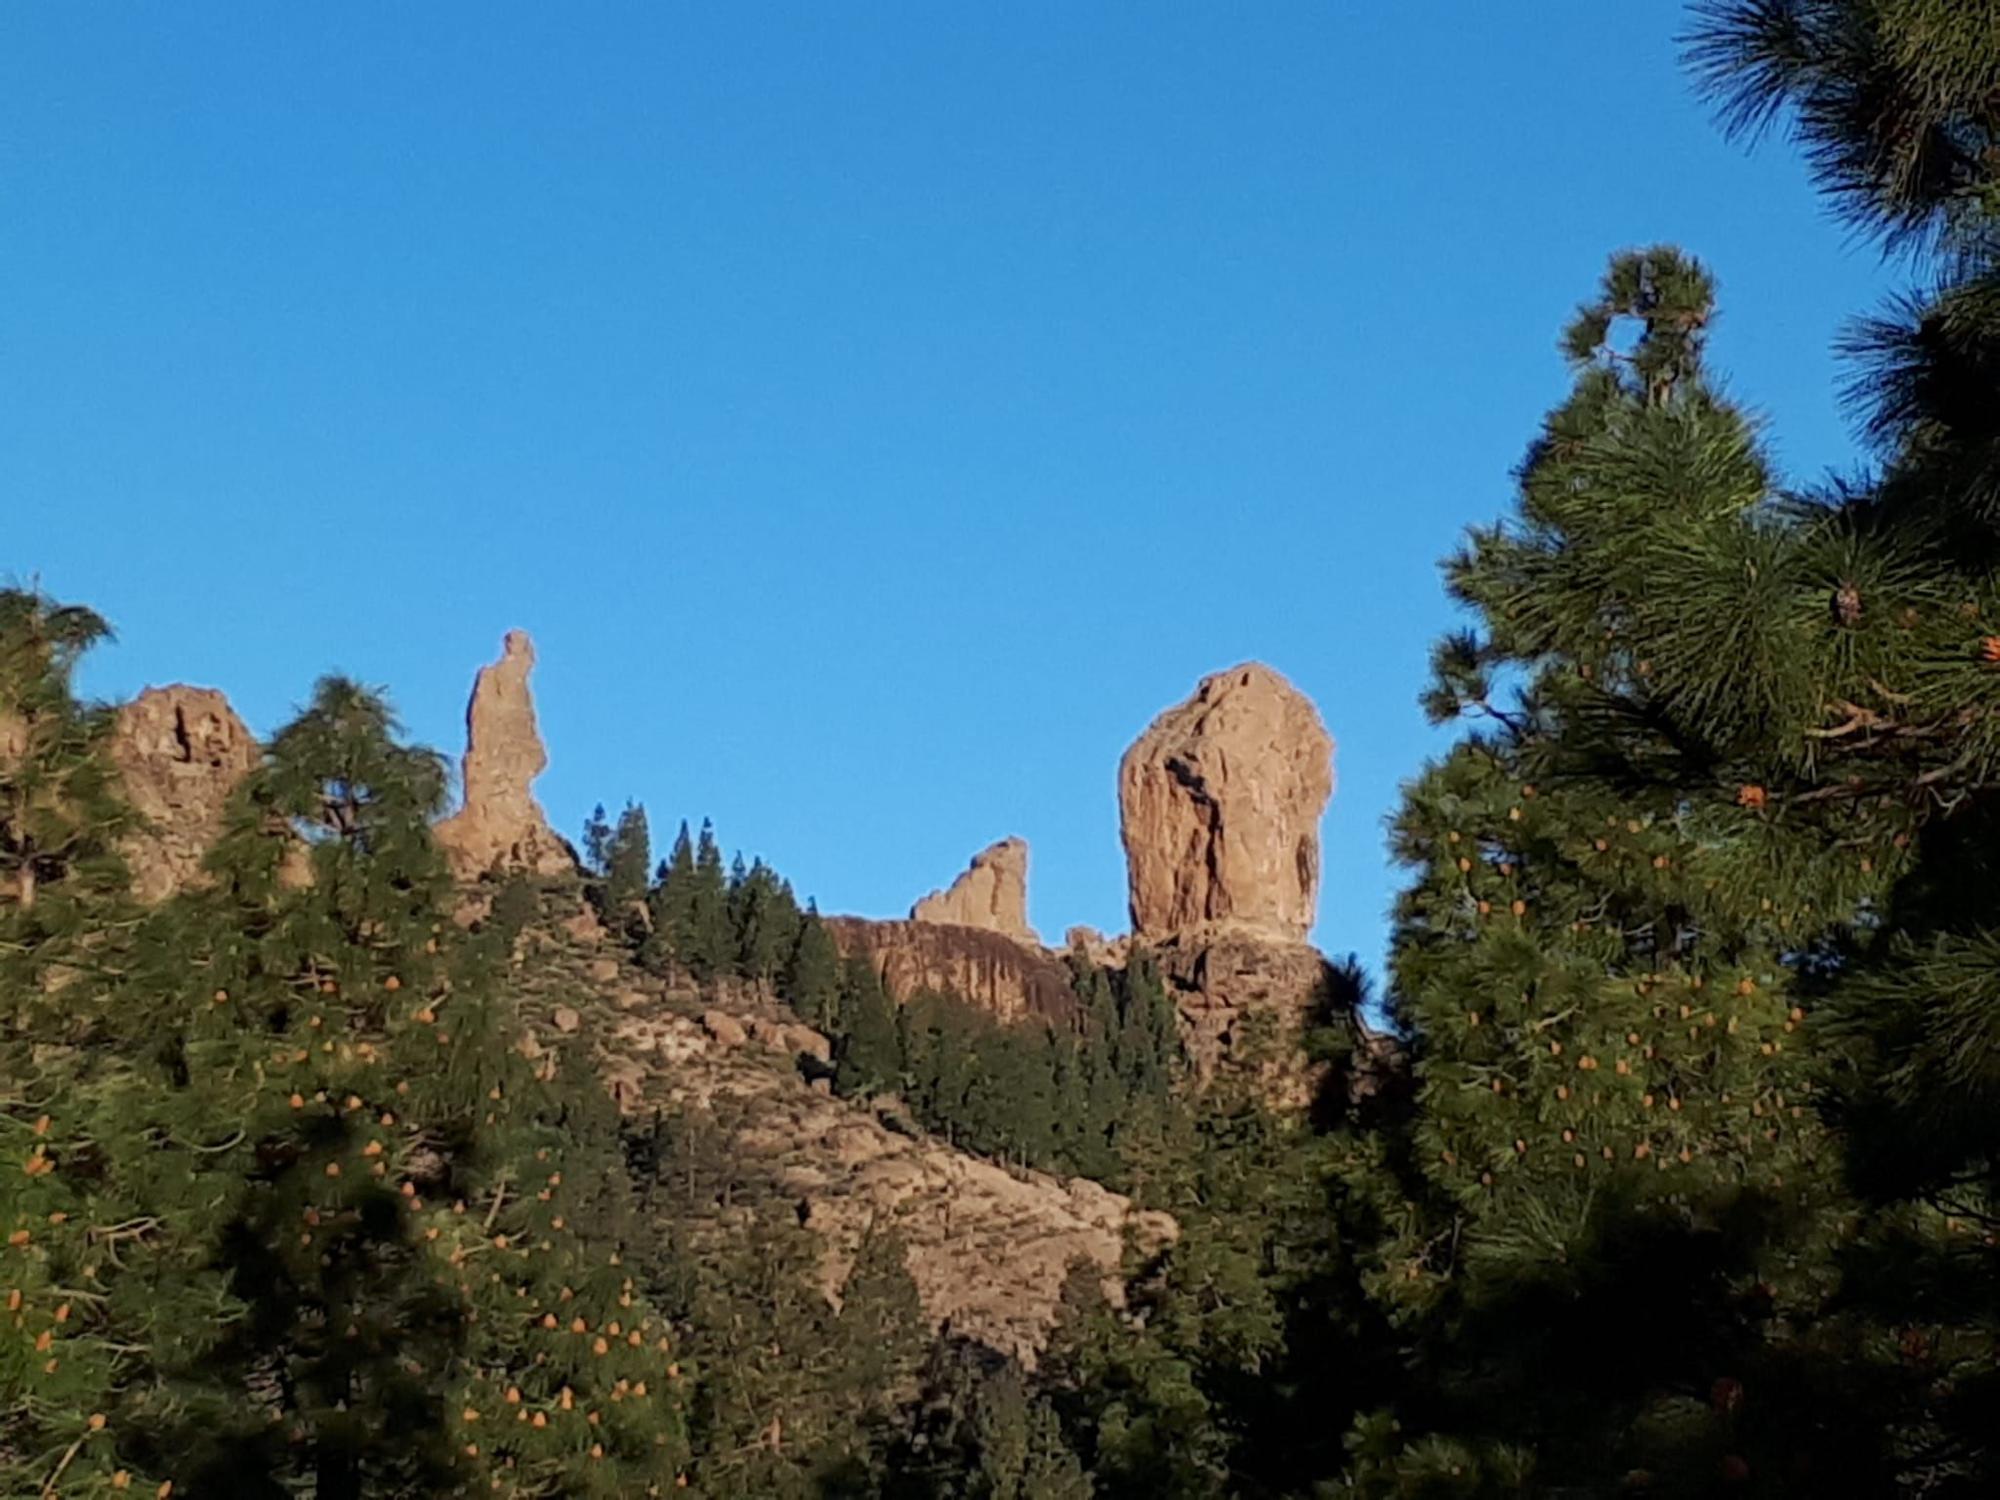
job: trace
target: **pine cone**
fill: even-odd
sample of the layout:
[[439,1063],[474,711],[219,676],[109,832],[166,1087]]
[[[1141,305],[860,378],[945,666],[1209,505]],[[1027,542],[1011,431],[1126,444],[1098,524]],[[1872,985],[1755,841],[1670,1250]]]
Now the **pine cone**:
[[1844,581],[1834,592],[1831,602],[1831,612],[1836,623],[1842,626],[1852,626],[1860,620],[1863,610],[1861,593],[1853,583]]

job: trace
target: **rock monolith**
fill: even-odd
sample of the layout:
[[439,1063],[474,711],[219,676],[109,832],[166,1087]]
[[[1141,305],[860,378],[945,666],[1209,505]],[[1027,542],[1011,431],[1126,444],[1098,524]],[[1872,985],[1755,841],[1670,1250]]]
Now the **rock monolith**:
[[462,809],[438,825],[436,833],[460,878],[469,880],[485,874],[516,871],[553,876],[576,869],[574,853],[550,826],[532,791],[532,782],[548,765],[528,682],[535,660],[533,644],[525,631],[512,630],[505,634],[501,658],[478,672],[467,712],[468,742],[462,765],[464,799]]
[[1252,662],[1203,678],[1190,698],[1159,715],[1128,751],[1119,768],[1119,798],[1133,932],[1144,941],[1220,924],[1288,941],[1303,941],[1315,918],[1319,879],[1319,823],[1333,789],[1333,743],[1312,703],[1277,672]]

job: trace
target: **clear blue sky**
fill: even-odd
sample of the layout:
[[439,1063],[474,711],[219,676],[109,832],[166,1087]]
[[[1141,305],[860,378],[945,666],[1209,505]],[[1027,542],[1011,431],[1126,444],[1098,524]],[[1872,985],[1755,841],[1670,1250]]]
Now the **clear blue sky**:
[[100,608],[121,632],[85,681],[102,696],[174,679],[223,686],[259,732],[275,726],[329,668],[388,686],[413,732],[456,753],[468,680],[511,625],[535,634],[552,817],[572,833],[595,801],[644,800],[661,842],[679,816],[713,815],[726,845],[763,853],[826,909],[893,915],[1003,833],[1032,841],[1031,915],[1046,934],[1125,920],[1113,777],[1123,747],[1202,674],[1253,656],[1279,667],[1318,702],[1339,742],[1339,790],[1326,824],[1320,943],[1379,963],[1393,889],[1382,828],[1402,783],[1440,746],[1415,708],[1429,643],[1452,619],[1435,567],[1465,527],[1507,507],[1512,466],[1565,379],[1553,340],[1613,249],[1666,238],[1708,258],[1725,289],[1717,355],[1801,478],[1854,458],[1828,342],[1892,277],[1829,222],[1782,142],[1754,155],[1719,139],[1674,61],[1680,6],[1580,0],[1204,5],[1025,3],[114,5],[67,1],[0,17],[0,570]]

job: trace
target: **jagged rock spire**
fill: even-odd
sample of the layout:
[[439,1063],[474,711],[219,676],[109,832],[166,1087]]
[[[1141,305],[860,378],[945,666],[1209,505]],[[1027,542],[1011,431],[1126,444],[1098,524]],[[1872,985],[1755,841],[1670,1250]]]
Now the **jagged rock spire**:
[[1041,941],[1026,919],[1026,886],[1029,850],[1025,840],[1008,836],[973,856],[968,868],[945,890],[935,891],[915,903],[909,915],[912,921],[973,927],[998,932],[1017,941],[1039,947]]

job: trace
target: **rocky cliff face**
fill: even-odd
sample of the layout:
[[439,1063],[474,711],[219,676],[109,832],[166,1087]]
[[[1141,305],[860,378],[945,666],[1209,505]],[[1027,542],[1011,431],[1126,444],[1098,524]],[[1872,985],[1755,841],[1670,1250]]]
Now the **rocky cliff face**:
[[1028,846],[1023,839],[1011,837],[998,841],[973,857],[969,867],[945,890],[933,892],[913,905],[910,916],[911,921],[972,927],[997,932],[1020,943],[1040,947],[1040,939],[1028,923],[1026,913]]
[[844,956],[862,954],[876,967],[892,997],[901,1002],[926,989],[953,993],[1008,1023],[1038,1018],[1066,1023],[1076,1015],[1077,1002],[1066,964],[1045,950],[981,928],[924,921],[879,921],[850,917],[824,918],[827,930]]
[[130,868],[134,895],[146,903],[161,901],[200,878],[202,861],[221,831],[229,797],[259,761],[258,744],[220,691],[175,685],[148,689],[119,709],[111,734],[110,753],[119,770],[126,800],[145,822],[143,828],[126,840],[121,850]]
[[1203,679],[1188,700],[1163,712],[1127,751],[1119,770],[1119,799],[1133,932],[1142,940],[1158,939],[1213,924],[1230,923],[1282,940],[1303,941],[1315,918],[1319,878],[1319,823],[1333,789],[1333,744],[1311,702],[1269,667],[1249,663]]
[[1336,1008],[1333,970],[1319,950],[1306,943],[1272,938],[1239,927],[1213,926],[1176,934],[1147,949],[1176,1004],[1181,1042],[1198,1083],[1208,1083],[1223,1069],[1252,1079],[1264,1100],[1283,1110],[1303,1110],[1314,1103],[1325,1070],[1310,1062],[1301,1044],[1304,1028]]
[[436,834],[461,879],[470,880],[487,873],[516,871],[553,876],[576,870],[575,856],[565,841],[553,832],[532,792],[532,782],[547,766],[547,755],[540,737],[528,679],[536,657],[527,633],[513,629],[504,637],[502,657],[478,672],[467,712],[468,742],[462,765],[463,808],[437,826]]

